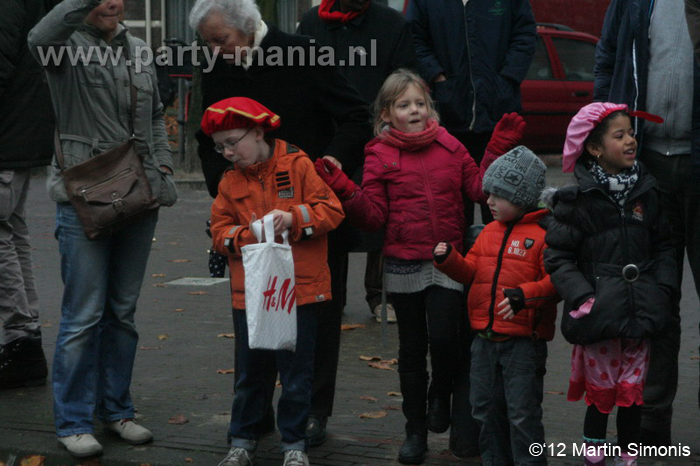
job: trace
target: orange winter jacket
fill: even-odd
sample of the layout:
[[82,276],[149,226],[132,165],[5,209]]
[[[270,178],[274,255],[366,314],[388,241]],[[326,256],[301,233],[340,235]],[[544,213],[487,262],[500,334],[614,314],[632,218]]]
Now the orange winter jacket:
[[305,153],[296,147],[282,140],[273,140],[274,150],[269,160],[241,169],[237,167],[225,172],[219,185],[218,194],[211,208],[211,230],[215,250],[228,256],[231,273],[232,305],[234,309],[245,309],[244,273],[240,247],[258,242],[249,227],[253,213],[259,219],[274,209],[292,212],[293,221],[289,236],[294,260],[297,305],[331,300],[330,274],[327,262],[327,233],[337,227],[344,217],[341,203],[317,174],[311,161]]
[[[437,268],[456,281],[471,286],[468,297],[468,313],[472,329],[488,335],[491,331],[502,335],[531,337],[549,340],[553,338],[555,326],[556,304],[560,299],[544,267],[543,253],[545,249],[545,229],[540,226],[539,222],[548,218],[550,212],[545,209],[525,214],[518,222],[506,224],[498,221],[490,222],[479,235],[475,243],[464,259],[454,248],[442,264],[434,263]],[[504,320],[498,313],[498,304],[505,299],[503,289],[522,288],[526,306],[510,320]]]

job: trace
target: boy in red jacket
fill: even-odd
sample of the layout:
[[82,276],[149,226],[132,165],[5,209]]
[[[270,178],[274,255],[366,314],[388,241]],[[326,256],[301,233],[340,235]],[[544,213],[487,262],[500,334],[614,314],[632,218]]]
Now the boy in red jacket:
[[483,179],[483,190],[489,196],[487,203],[495,220],[486,226],[464,259],[446,243],[440,243],[434,248],[435,266],[451,278],[471,287],[468,298],[468,311],[471,328],[478,333],[471,347],[471,400],[474,418],[482,424],[479,444],[484,465],[526,464],[546,464],[546,450],[533,456],[529,445],[545,443],[541,404],[547,352],[546,342],[553,337],[558,296],[544,267],[545,229],[541,224],[548,219],[549,210],[536,208],[545,183],[546,166],[528,149],[520,145],[498,159],[487,170]]

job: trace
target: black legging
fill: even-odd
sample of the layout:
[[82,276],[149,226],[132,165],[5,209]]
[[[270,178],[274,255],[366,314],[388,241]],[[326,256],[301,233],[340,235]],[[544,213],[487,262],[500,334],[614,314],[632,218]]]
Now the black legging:
[[[617,417],[618,445],[626,452],[631,451],[629,444],[639,444],[641,435],[641,406],[634,404],[629,407],[618,407]],[[590,405],[587,410],[584,423],[584,435],[587,439],[604,440],[606,436],[608,418],[609,414],[600,412],[595,405]]]

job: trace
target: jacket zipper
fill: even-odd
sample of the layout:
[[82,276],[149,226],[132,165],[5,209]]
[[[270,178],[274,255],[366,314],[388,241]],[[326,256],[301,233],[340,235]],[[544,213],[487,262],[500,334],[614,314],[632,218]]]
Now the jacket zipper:
[[505,232],[503,241],[498,255],[496,268],[492,282],[491,296],[491,300],[489,308],[489,322],[484,331],[488,336],[491,333],[495,317],[494,313],[497,288],[498,286],[498,277],[499,277],[503,259],[503,255],[510,235],[517,221],[508,226]]
[[[423,157],[419,156],[424,182],[426,189],[426,193],[431,213],[432,212],[437,212],[436,207],[435,209],[433,194],[428,182],[427,173],[424,163]],[[431,215],[431,220],[433,228],[434,234],[437,236],[439,233],[438,224],[437,220],[436,215]]]
[[471,58],[469,40],[468,33],[467,18],[467,14],[466,9],[467,5],[465,4],[463,9],[464,13],[463,17],[464,19],[465,32],[465,36],[467,51],[467,55],[469,67],[469,76],[472,88],[473,95],[472,96],[472,120],[469,126],[469,130],[473,131],[476,119],[476,90],[473,78]]

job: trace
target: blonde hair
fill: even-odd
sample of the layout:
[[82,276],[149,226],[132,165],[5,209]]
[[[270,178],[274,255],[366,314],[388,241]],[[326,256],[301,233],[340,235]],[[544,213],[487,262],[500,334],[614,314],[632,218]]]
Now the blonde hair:
[[428,118],[432,118],[439,122],[439,117],[427,86],[424,80],[415,73],[407,69],[399,69],[387,77],[378,93],[373,105],[374,121],[373,127],[375,136],[379,135],[387,124],[382,118],[382,111],[390,112],[392,106],[411,84],[423,92],[428,112]]

